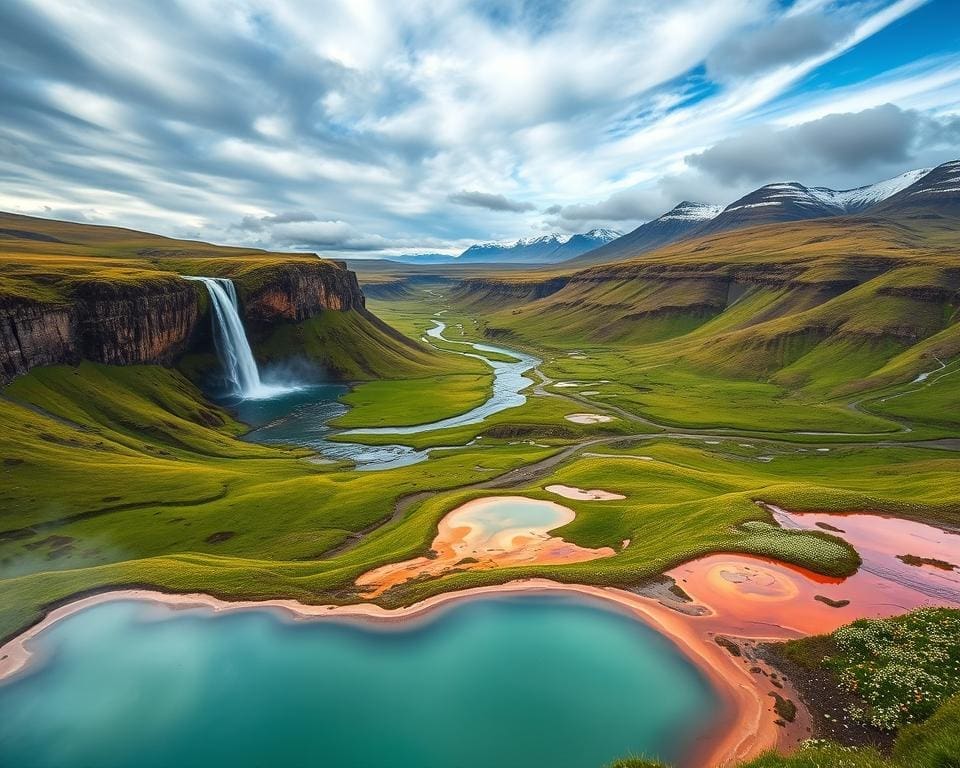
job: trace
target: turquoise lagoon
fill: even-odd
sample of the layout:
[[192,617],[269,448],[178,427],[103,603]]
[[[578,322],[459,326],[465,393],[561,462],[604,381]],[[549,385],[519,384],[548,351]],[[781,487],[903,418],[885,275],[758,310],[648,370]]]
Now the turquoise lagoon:
[[383,768],[599,768],[617,756],[643,754],[669,760],[680,759],[712,725],[719,702],[706,680],[666,639],[641,622],[590,598],[557,594],[484,597],[454,601],[424,617],[387,624],[355,619],[293,620],[280,611],[260,609],[214,614],[205,608],[175,610],[159,603],[129,600],[98,604],[60,621],[30,642],[35,655],[28,669],[0,686],[0,765],[21,768],[169,768],[176,766]]

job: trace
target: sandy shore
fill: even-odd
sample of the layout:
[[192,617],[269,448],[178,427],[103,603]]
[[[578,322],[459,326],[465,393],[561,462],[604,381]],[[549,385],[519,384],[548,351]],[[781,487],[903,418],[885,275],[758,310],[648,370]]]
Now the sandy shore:
[[678,648],[709,680],[721,703],[714,722],[707,733],[694,745],[684,765],[692,767],[732,765],[773,746],[787,746],[797,738],[785,737],[769,715],[772,703],[745,666],[714,642],[710,642],[692,619],[653,600],[624,590],[560,583],[544,579],[530,579],[438,595],[408,607],[389,610],[368,603],[342,606],[308,605],[291,600],[247,601],[226,601],[204,594],[171,594],[148,590],[118,590],[85,597],[51,611],[43,620],[0,648],[0,681],[25,670],[31,660],[31,640],[58,622],[78,612],[100,604],[121,600],[146,600],[180,609],[205,608],[215,613],[243,610],[278,610],[296,621],[335,618],[391,623],[421,618],[458,601],[496,594],[540,594],[561,593],[582,595],[627,612],[670,639]]

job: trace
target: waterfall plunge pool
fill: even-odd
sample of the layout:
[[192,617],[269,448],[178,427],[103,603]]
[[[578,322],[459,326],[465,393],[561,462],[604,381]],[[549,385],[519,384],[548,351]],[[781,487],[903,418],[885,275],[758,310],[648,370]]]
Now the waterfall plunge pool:
[[[238,298],[233,281],[226,278],[198,276],[181,276],[187,280],[201,282],[206,288],[210,298],[213,337],[227,387],[216,399],[253,428],[243,439],[253,442],[293,445],[314,449],[328,459],[352,461],[359,470],[383,470],[417,463],[429,457],[430,450],[417,450],[405,445],[368,446],[363,444],[331,441],[327,438],[333,431],[327,423],[347,409],[337,400],[346,390],[345,386],[326,383],[308,383],[293,385],[270,384],[262,380],[240,316]],[[461,415],[422,425],[348,430],[343,434],[414,434],[478,423],[498,412],[524,404],[526,397],[520,392],[533,382],[523,375],[540,362],[537,358],[511,350],[470,342],[453,342],[470,347],[474,351],[458,353],[484,360],[494,371],[493,392],[486,402]],[[434,320],[434,327],[427,331],[428,336],[443,341],[444,322]],[[484,357],[483,352],[501,353],[511,357],[510,363]]]
[[[344,384],[300,384],[268,398],[243,398],[235,394],[219,400],[242,421],[254,427],[243,439],[258,443],[296,445],[316,450],[326,458],[353,461],[359,470],[382,470],[414,464],[426,460],[431,452],[442,448],[419,450],[400,444],[375,446],[330,440],[329,436],[335,431],[327,423],[345,412],[348,408],[337,400],[348,389]],[[494,414],[523,404],[527,397],[520,392],[532,383],[524,374],[540,362],[537,358],[508,349],[469,342],[454,342],[463,344],[476,351],[451,354],[464,354],[485,360],[494,371],[493,393],[487,401],[461,415],[421,425],[347,430],[342,435],[385,434],[406,435],[479,423]],[[483,351],[506,354],[514,358],[510,363],[484,358]],[[434,320],[434,327],[427,332],[432,338],[443,339],[444,323]]]

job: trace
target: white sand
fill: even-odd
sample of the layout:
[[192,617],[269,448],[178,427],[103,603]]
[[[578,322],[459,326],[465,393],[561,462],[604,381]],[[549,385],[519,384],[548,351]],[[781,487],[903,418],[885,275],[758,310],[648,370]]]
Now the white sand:
[[575,413],[573,414],[569,414],[564,417],[568,421],[579,424],[593,424],[609,422],[613,420],[613,417],[601,414],[587,413]]
[[599,489],[590,489],[588,490],[560,484],[554,484],[544,487],[548,492],[556,494],[569,499],[588,501],[621,500],[627,498],[623,495]]

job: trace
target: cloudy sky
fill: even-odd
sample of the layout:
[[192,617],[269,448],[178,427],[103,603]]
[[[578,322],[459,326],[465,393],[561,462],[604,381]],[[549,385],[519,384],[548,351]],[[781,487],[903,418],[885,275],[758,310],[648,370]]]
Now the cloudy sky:
[[404,252],[456,252],[472,242],[603,226],[625,231],[687,199],[723,204],[768,181],[787,180],[845,189],[960,156],[960,3],[955,0],[527,0],[342,0],[1,0],[0,22],[0,209],[45,216],[134,227],[171,235],[353,257]]

